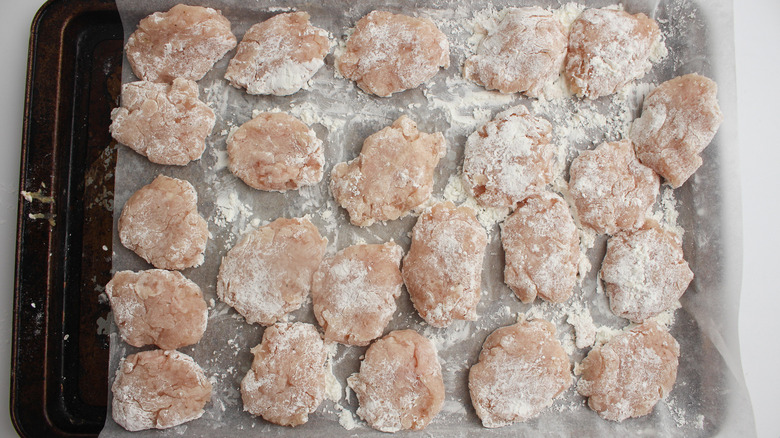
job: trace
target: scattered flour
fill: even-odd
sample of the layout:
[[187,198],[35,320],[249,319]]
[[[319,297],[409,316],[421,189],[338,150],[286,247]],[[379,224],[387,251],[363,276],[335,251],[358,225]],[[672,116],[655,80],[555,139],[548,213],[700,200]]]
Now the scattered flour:
[[597,328],[593,322],[589,309],[578,306],[573,308],[571,312],[568,313],[567,322],[574,327],[576,340],[576,347],[579,349],[583,349],[593,345],[596,339]]
[[326,376],[327,381],[325,391],[327,399],[336,402],[341,399],[342,388],[340,384],[333,374],[332,371],[332,366],[329,362],[328,368],[328,372]]
[[581,288],[584,282],[592,268],[592,264],[587,256],[586,252],[581,251],[579,260],[578,265],[578,277],[579,275],[578,283]]
[[35,200],[39,201],[42,203],[54,203],[53,197],[42,194],[42,189],[35,192],[30,192],[22,190],[21,194],[27,202],[32,202]]
[[478,220],[482,226],[486,228],[489,237],[491,235],[491,231],[495,225],[501,222],[510,214],[510,208],[502,208],[484,207],[479,204],[474,197],[469,195],[463,183],[460,168],[457,172],[449,177],[448,182],[444,190],[443,196],[443,200],[452,202],[457,205],[462,205],[467,206],[474,210]]
[[338,412],[338,419],[339,423],[344,429],[348,430],[352,430],[356,428],[358,424],[354,417],[352,412],[337,403],[336,408]]
[[680,305],[679,300],[673,308],[661,313],[650,319],[655,321],[660,325],[668,329],[674,324],[675,318],[675,311],[682,306]]
[[225,227],[238,221],[245,223],[253,214],[251,206],[240,201],[236,192],[221,192],[218,196],[216,202],[216,209],[212,219],[215,224],[220,227]]
[[465,321],[458,320],[453,322],[450,326],[445,329],[438,329],[431,326],[426,326],[422,333],[425,337],[431,341],[438,352],[447,352],[450,348],[460,346],[463,342],[472,338],[474,334],[474,328],[472,324]]
[[595,342],[592,346],[597,347],[601,346],[605,344],[615,336],[623,332],[622,330],[609,327],[605,326],[601,326],[596,328]]
[[[684,406],[678,406],[675,400],[668,396],[663,400],[665,403],[667,408],[668,408],[672,418],[675,422],[678,428],[681,428],[687,425],[686,415],[686,411]],[[699,429],[703,428],[703,421],[702,422],[702,427],[698,427]],[[699,415],[702,419],[703,420],[703,416]]]
[[298,118],[307,125],[320,124],[326,128],[330,132],[335,132],[341,130],[345,125],[347,121],[343,118],[332,117],[322,111],[322,108],[310,102],[304,102],[294,106],[290,110],[290,114]]
[[[241,126],[231,125],[229,129],[227,136],[227,142],[229,142],[232,137],[239,128]],[[253,117],[256,117],[255,111],[257,111],[258,110],[253,110]],[[226,156],[227,155],[227,151],[225,151]],[[259,115],[259,111],[257,114]]]
[[651,218],[660,224],[662,228],[676,234],[681,237],[684,235],[684,229],[676,223],[680,214],[677,210],[677,206],[678,202],[674,194],[674,190],[667,185],[663,190],[660,198],[656,206],[656,209],[651,216]]
[[553,9],[553,14],[556,19],[558,19],[565,28],[567,33],[569,32],[572,24],[585,8],[586,6],[578,3],[570,2],[554,10]]

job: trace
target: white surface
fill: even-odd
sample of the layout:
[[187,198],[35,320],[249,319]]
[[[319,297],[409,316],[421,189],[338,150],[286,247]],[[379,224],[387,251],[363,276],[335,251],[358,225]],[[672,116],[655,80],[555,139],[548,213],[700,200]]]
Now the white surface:
[[[743,366],[755,413],[758,433],[761,438],[780,438],[780,418],[777,414],[780,394],[780,378],[776,370],[780,357],[780,346],[774,336],[780,332],[780,318],[775,315],[780,306],[780,282],[772,277],[777,271],[777,257],[773,251],[780,246],[780,232],[774,222],[780,213],[780,191],[777,187],[775,167],[780,160],[780,149],[775,131],[780,121],[780,82],[775,78],[780,66],[776,45],[780,38],[780,27],[776,23],[776,17],[780,15],[780,3],[776,0],[753,0],[747,5],[736,0],[735,21],[740,155],[742,171],[744,242],[743,285],[739,324]],[[25,76],[30,24],[41,1],[3,0],[4,11],[0,19],[0,31],[5,68],[0,69],[0,119],[5,125],[0,138],[4,156],[0,163],[0,227],[0,283],[3,293],[0,297],[0,437],[16,436],[9,417],[10,346],[12,313],[16,216]]]
[[735,0],[735,28],[740,155],[742,170],[743,237],[744,241],[743,262],[743,276],[739,322],[742,363],[755,414],[759,438],[780,437],[780,380],[776,365],[780,360],[780,344],[775,340],[780,328],[777,312],[780,307],[780,283],[775,278],[778,257],[775,252],[780,245],[780,232],[775,219],[780,213],[780,199],[775,169],[780,159],[780,150],[777,146],[777,131],[780,118],[780,85],[776,76],[780,66],[776,45],[780,38],[780,28],[776,22],[780,9],[778,0],[758,0],[743,2]]

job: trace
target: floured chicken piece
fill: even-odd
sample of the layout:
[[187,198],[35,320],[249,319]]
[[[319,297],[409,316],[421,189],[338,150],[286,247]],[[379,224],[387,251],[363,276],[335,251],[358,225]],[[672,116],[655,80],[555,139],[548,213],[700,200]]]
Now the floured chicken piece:
[[346,78],[354,81],[363,91],[383,97],[389,96],[393,93],[417,87],[432,78],[441,67],[449,68],[449,44],[445,36],[431,20],[382,11],[373,11],[359,20],[354,31],[347,41],[345,53],[337,59],[336,64],[340,73]]
[[658,175],[649,168],[640,163],[635,156],[632,143],[628,139],[603,143],[593,150],[584,151],[571,163],[569,188],[576,206],[580,222],[599,233],[613,235],[620,230],[633,230],[641,227],[659,192],[660,182]]
[[551,405],[556,397],[572,385],[569,359],[556,335],[555,327],[549,322],[542,320],[531,320],[500,328],[489,335],[483,344],[478,363],[471,367],[469,374],[469,390],[472,403],[484,427],[491,428],[503,427],[516,422],[523,422],[535,417]]
[[445,394],[441,368],[436,349],[430,340],[412,330],[397,330],[374,342],[368,349],[360,366],[360,372],[351,376],[348,380],[349,385],[354,391],[360,403],[356,413],[373,428],[385,432],[395,432],[401,430],[423,430],[442,409]]
[[601,277],[606,284],[606,293],[609,298],[612,311],[618,316],[640,323],[665,311],[673,308],[687,288],[694,276],[683,256],[682,242],[679,236],[663,229],[653,221],[647,221],[642,229],[636,231],[619,233],[608,240],[606,255],[602,264]]
[[296,218],[292,219],[280,218],[247,234],[223,257],[219,270],[216,289],[218,297],[233,308],[251,324],[271,325],[290,312],[300,308],[311,287],[312,275],[320,264],[326,248],[327,240],[321,236],[317,228],[307,219]]
[[440,159],[445,155],[446,149],[444,135],[439,132],[430,134],[418,131],[416,123],[405,116],[400,116],[393,124],[366,138],[359,156],[354,160],[334,166],[331,175],[330,188],[336,201],[348,211],[351,223],[360,226],[368,226],[377,221],[393,220],[407,215],[410,211],[426,202],[432,194],[434,171]]
[[523,303],[532,303],[538,296],[545,300],[556,303],[562,303],[569,299],[576,283],[580,253],[579,248],[579,234],[566,202],[558,195],[551,193],[530,196],[506,219],[501,228],[502,243],[505,253],[505,266],[504,275],[505,281]]
[[160,269],[179,270],[198,266],[203,263],[206,244],[209,236],[206,220],[199,215],[197,209],[197,194],[194,188],[189,182],[165,176],[160,174],[153,182],[136,191],[125,204],[118,222],[118,232],[122,245],[133,251],[145,260]]
[[115,321],[123,340],[133,346],[138,347],[153,344],[163,349],[171,350],[197,343],[202,337],[207,325],[207,306],[199,286],[183,276],[180,272],[154,269],[139,272],[125,271],[116,272],[104,289],[109,298]]
[[696,74],[687,74],[662,83],[645,98],[641,116],[632,123],[630,136],[636,147],[636,153],[639,160],[662,176],[674,188],[681,186],[702,164],[701,153],[711,142],[723,119],[717,100],[717,84],[709,78]]
[[530,97],[538,97],[546,85],[554,81],[562,70],[568,43],[568,34],[563,26],[550,12],[535,5],[534,7],[510,8],[498,23],[489,23],[491,28],[489,32],[483,28],[477,28],[487,34],[478,46],[476,54],[467,59],[464,65],[464,76],[490,90],[497,90],[503,93],[511,93],[520,92]]
[[403,278],[414,306],[426,322],[435,327],[446,327],[455,320],[477,321],[476,309],[480,298],[482,265],[487,242],[487,233],[477,220],[475,213],[470,207],[456,207],[450,202],[436,204],[420,216],[412,231],[412,240],[410,249],[403,262]]
[[321,141],[309,127],[298,119],[285,113],[271,113],[265,112],[242,125],[227,139],[227,150],[229,158],[229,169],[249,186],[259,190],[284,191],[318,183],[323,175],[324,154]]
[[267,94],[282,96],[293,94],[303,88],[314,75],[324,64],[324,59],[330,49],[330,43],[327,31],[313,26],[309,21],[310,15],[305,12],[291,12],[276,15],[265,21],[254,25],[247,31],[238,47],[236,54],[230,62],[224,77],[234,86],[245,89],[252,95]]
[[466,142],[464,155],[463,178],[468,191],[481,205],[489,207],[513,207],[527,197],[540,192],[553,180],[557,148],[551,141],[552,126],[546,119],[532,116],[525,106],[519,105],[497,114],[495,118],[470,135]]
[[138,431],[152,428],[164,429],[176,426],[201,417],[204,412],[203,408],[211,400],[212,386],[200,367],[188,355],[172,350],[151,350],[129,355],[121,360],[112,389],[113,394],[112,415],[115,422],[129,431]]
[[396,299],[400,296],[403,282],[400,270],[400,265],[403,254],[401,247],[391,241],[383,244],[366,244],[347,247],[333,256],[323,260],[313,277],[311,293],[315,317],[324,330],[325,340],[338,342],[349,345],[364,346],[381,336],[396,309]]
[[581,395],[588,398],[588,406],[599,414],[602,418],[613,421],[620,421],[632,417],[639,417],[650,413],[657,402],[670,392],[676,380],[679,354],[679,345],[671,335],[654,321],[648,321],[614,337],[603,346],[594,348],[582,362],[582,375],[578,382],[577,389]]
[[572,24],[569,39],[567,56],[564,69],[564,74],[570,87],[575,94],[591,99],[612,94],[632,81],[643,77],[652,67],[651,56],[658,45],[663,44],[657,22],[643,14],[631,15],[623,10],[606,9],[585,9]]
[[314,412],[324,399],[326,390],[327,362],[327,351],[324,343],[316,328],[312,324],[298,322],[296,323],[277,323],[265,329],[261,343],[250,350],[254,358],[250,369],[241,382],[241,394],[245,410],[272,423],[284,426],[297,426],[307,422],[309,414]]
[[178,4],[166,12],[157,12],[148,16],[140,21],[137,29],[128,39],[125,49],[126,56],[136,76],[146,81],[171,83],[176,77],[196,81],[201,79],[225,54],[236,46],[237,41],[230,28],[230,23],[220,12],[210,8]]
[[171,85],[144,81],[133,82],[122,85],[121,106],[112,111],[110,131],[113,138],[149,159],[153,163],[168,165],[187,165],[191,160],[199,160],[205,148],[205,140],[211,133],[216,120],[214,111],[198,98],[199,93],[197,83],[186,79],[176,78]]

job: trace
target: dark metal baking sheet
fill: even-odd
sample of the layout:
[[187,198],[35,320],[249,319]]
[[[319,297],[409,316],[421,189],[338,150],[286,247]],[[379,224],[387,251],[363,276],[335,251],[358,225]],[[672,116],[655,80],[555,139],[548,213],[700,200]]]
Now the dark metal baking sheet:
[[99,329],[99,323],[107,317],[109,306],[99,300],[101,288],[110,279],[113,188],[115,146],[108,132],[111,108],[116,105],[121,81],[122,47],[122,25],[114,2],[102,0],[52,0],[43,5],[32,22],[24,115],[20,190],[34,194],[29,200],[19,195],[11,379],[11,418],[19,435],[29,437],[56,436],[96,436],[103,426],[106,410],[108,350],[108,335]]

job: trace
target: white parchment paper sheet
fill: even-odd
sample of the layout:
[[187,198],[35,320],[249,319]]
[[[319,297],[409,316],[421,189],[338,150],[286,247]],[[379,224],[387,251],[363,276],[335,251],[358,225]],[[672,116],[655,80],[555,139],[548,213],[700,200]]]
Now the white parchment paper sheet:
[[[482,212],[490,237],[484,265],[482,298],[477,322],[454,324],[445,330],[426,326],[415,312],[405,292],[399,300],[398,309],[387,330],[413,328],[433,340],[439,350],[447,394],[443,410],[423,433],[435,436],[520,436],[541,434],[552,436],[755,436],[752,412],[742,377],[736,325],[741,266],[740,206],[737,158],[732,1],[634,0],[622,4],[630,13],[643,12],[659,21],[670,54],[639,82],[617,97],[605,97],[593,103],[576,100],[544,102],[490,92],[461,79],[460,67],[472,48],[472,26],[478,20],[508,6],[561,6],[556,1],[499,1],[411,0],[388,3],[375,0],[303,2],[204,0],[200,5],[214,7],[228,17],[239,40],[251,25],[287,10],[309,11],[312,23],[329,31],[341,45],[358,18],[375,9],[429,17],[447,34],[452,50],[451,67],[421,87],[385,98],[370,97],[334,73],[332,52],[307,89],[287,97],[250,96],[222,79],[233,50],[200,82],[201,98],[215,110],[218,119],[202,159],[185,167],[158,166],[120,145],[116,176],[115,221],[129,196],[159,174],[190,180],[199,193],[199,213],[208,220],[211,235],[204,265],[183,273],[201,286],[209,306],[209,326],[201,343],[181,350],[193,356],[214,384],[213,399],[200,419],[166,431],[127,432],[112,421],[110,413],[101,436],[314,436],[381,435],[356,418],[357,399],[344,389],[347,376],[357,371],[365,349],[338,345],[332,359],[334,375],[343,388],[339,401],[326,400],[306,424],[293,429],[276,426],[243,412],[238,387],[252,360],[249,349],[261,341],[263,327],[248,324],[215,296],[216,278],[221,258],[243,233],[280,217],[308,216],[328,240],[328,254],[358,242],[377,243],[393,239],[407,249],[414,216],[362,229],[352,226],[327,191],[328,176],[334,164],[357,157],[364,139],[405,113],[425,132],[443,131],[449,150],[437,169],[434,198],[461,201],[451,190],[459,172],[466,137],[501,110],[519,103],[552,121],[567,164],[581,150],[622,136],[627,122],[637,114],[643,97],[654,84],[693,71],[712,77],[720,85],[719,100],[726,119],[712,144],[704,153],[704,164],[690,181],[665,199],[676,206],[676,223],[685,229],[684,251],[696,277],[681,301],[670,330],[682,347],[677,382],[671,394],[647,416],[618,423],[605,421],[588,408],[573,386],[535,420],[499,429],[483,429],[470,403],[467,387],[468,368],[475,363],[484,338],[496,328],[514,323],[522,313],[553,320],[574,364],[590,350],[573,347],[574,331],[566,318],[587,309],[597,326],[620,329],[628,322],[610,314],[605,294],[599,292],[596,280],[606,241],[602,235],[586,253],[592,266],[568,305],[522,304],[503,283],[503,253],[494,212]],[[325,144],[325,176],[319,185],[287,193],[253,191],[226,169],[226,139],[231,129],[251,119],[254,111],[287,111],[311,125]],[[117,0],[127,37],[145,15],[170,9],[177,2]],[[114,270],[151,268],[145,262],[122,246],[114,235]],[[120,358],[138,350],[121,342],[114,327],[111,336],[111,383]],[[315,323],[309,300],[288,319]],[[338,420],[352,417],[357,425],[347,431]],[[123,82],[137,80],[126,65]],[[613,2],[591,1],[590,7],[605,6]]]

